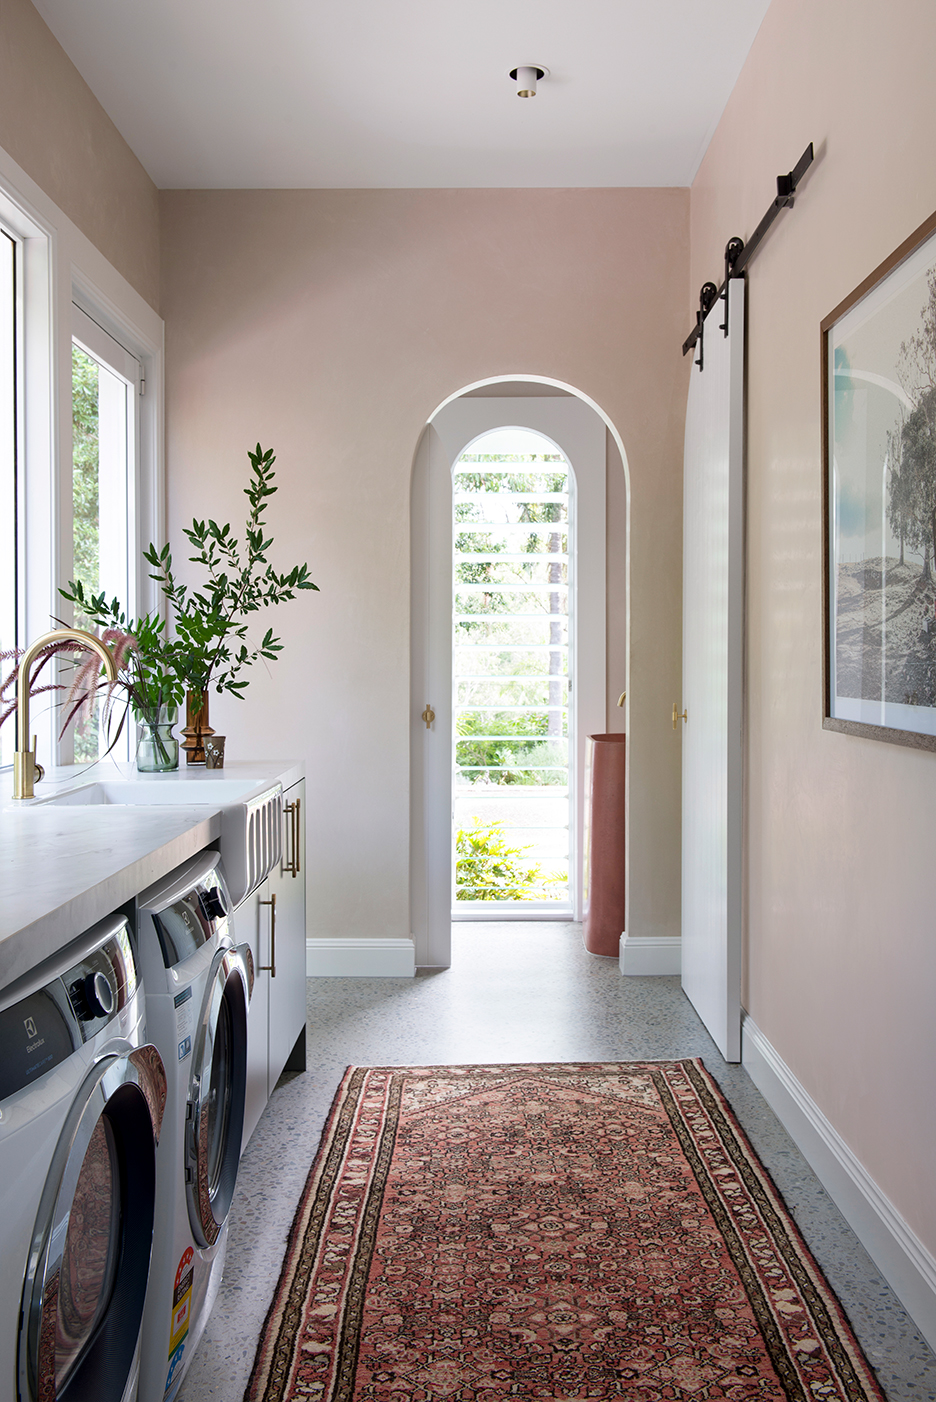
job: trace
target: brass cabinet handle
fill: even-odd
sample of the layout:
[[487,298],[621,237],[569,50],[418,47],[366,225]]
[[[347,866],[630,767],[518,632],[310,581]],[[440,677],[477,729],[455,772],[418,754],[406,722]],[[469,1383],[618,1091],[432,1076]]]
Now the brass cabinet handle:
[[292,846],[291,855],[289,851],[289,841],[285,844],[287,852],[287,858],[281,862],[281,871],[285,874],[290,874],[294,878],[300,873],[301,867],[300,841],[301,833],[300,807],[301,800],[298,796],[294,802],[286,802],[284,812],[288,820],[288,839],[291,838]]
[[686,708],[681,715],[678,711],[678,706],[676,702],[673,703],[672,720],[674,732],[678,727],[678,720],[682,719],[686,724],[688,720],[688,712]]
[[271,977],[276,978],[275,951],[276,917],[276,896],[274,892],[268,900],[260,900],[259,905],[269,905],[271,909],[270,936],[270,955],[271,961],[270,965],[258,965],[258,971],[271,971]]
[[431,704],[427,702],[426,707],[422,713],[421,718],[424,722],[428,731],[435,718],[435,713],[431,706]]

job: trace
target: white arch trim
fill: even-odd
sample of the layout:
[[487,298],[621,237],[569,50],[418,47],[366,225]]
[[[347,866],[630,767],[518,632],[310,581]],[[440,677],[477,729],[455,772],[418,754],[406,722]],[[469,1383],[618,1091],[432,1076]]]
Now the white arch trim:
[[[570,462],[578,480],[582,455],[570,440],[559,405],[573,398],[590,411],[586,421],[577,412],[566,419],[583,425],[602,426],[599,454],[601,463],[600,560],[591,561],[599,567],[601,607],[582,623],[582,633],[594,632],[587,649],[601,658],[600,681],[583,716],[582,734],[606,728],[604,688],[605,598],[604,547],[604,429],[610,432],[617,446],[624,469],[628,504],[630,495],[626,455],[616,427],[594,401],[571,386],[543,376],[507,375],[476,382],[443,400],[430,417],[414,461],[413,492],[413,713],[418,716],[425,703],[424,640],[438,631],[437,648],[441,649],[443,631],[449,648],[450,622],[432,626],[419,602],[427,596],[427,560],[419,558],[418,537],[431,539],[434,549],[450,558],[450,506],[444,507],[427,483],[449,477],[454,461],[483,434],[499,427],[529,428],[549,439]],[[437,820],[426,829],[418,820],[411,831],[414,848],[412,904],[418,963],[438,966],[449,961],[434,949],[437,940],[426,938],[426,928],[448,924],[440,893],[435,912],[427,909],[422,891],[429,874],[418,850],[438,836],[441,823]],[[426,740],[417,723],[412,728],[414,814],[442,778],[441,773],[432,780],[423,755]],[[504,384],[516,385],[517,395],[465,398],[469,391]],[[564,391],[563,396],[524,396],[524,384],[541,384]],[[538,409],[546,420],[558,413],[559,421],[551,430],[546,422],[536,423]],[[448,750],[451,735],[438,733],[438,751]],[[577,837],[581,840],[581,807],[578,803]],[[629,636],[629,590],[626,607]]]
[[627,485],[628,503],[628,530],[630,518],[630,473],[626,451],[621,436],[611,418],[594,399],[573,385],[550,377],[525,373],[500,375],[476,381],[461,387],[443,400],[427,418],[427,423],[431,424],[446,406],[456,400],[485,387],[506,384],[518,384],[517,398],[523,397],[522,384],[540,384],[561,390],[585,403],[597,413],[613,437],[620,455]]

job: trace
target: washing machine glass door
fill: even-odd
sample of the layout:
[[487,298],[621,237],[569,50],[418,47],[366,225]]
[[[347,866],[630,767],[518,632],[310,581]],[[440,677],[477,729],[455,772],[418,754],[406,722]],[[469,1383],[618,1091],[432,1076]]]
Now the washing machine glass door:
[[155,1048],[147,1047],[126,1055],[108,1057],[96,1064],[83,1084],[61,1136],[40,1203],[25,1280],[19,1354],[20,1392],[30,1402],[51,1402],[55,1399],[94,1397],[97,1402],[121,1402],[133,1373],[149,1268],[155,1201],[155,1143],[165,1102],[165,1074]]
[[246,1081],[247,1000],[248,973],[238,949],[219,951],[212,966],[194,1043],[192,1071],[186,1115],[186,1155],[185,1176],[190,1221],[196,1239],[203,1248],[214,1244],[227,1217],[233,1196],[241,1149]]

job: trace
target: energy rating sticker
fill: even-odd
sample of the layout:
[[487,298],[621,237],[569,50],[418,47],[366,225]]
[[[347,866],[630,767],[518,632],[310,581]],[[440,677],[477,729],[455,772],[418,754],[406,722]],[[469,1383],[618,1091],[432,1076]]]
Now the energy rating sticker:
[[184,1341],[189,1329],[191,1320],[194,1250],[189,1246],[180,1259],[175,1277],[170,1328],[169,1353],[169,1368],[164,1392],[168,1393],[184,1353]]
[[169,1367],[165,1387],[164,1396],[170,1392],[177,1369],[180,1364],[185,1350],[184,1341],[170,1357],[169,1362]]

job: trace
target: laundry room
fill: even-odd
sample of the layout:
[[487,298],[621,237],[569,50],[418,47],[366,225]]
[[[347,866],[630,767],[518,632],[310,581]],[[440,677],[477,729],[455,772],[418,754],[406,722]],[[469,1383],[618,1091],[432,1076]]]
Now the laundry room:
[[[929,422],[936,361],[936,100],[928,70],[936,17],[927,0],[677,0],[662,9],[627,0],[384,6],[120,6],[113,0],[3,0],[0,18],[0,1197],[0,1402],[259,1402],[697,1396],[707,1388],[842,1399],[936,1397],[936,1120],[931,1107],[934,868],[927,850],[936,739]],[[770,1264],[722,1190],[728,1176],[770,1242]],[[723,1157],[707,1171],[703,1116]],[[664,1161],[684,1196],[667,1208]]]

